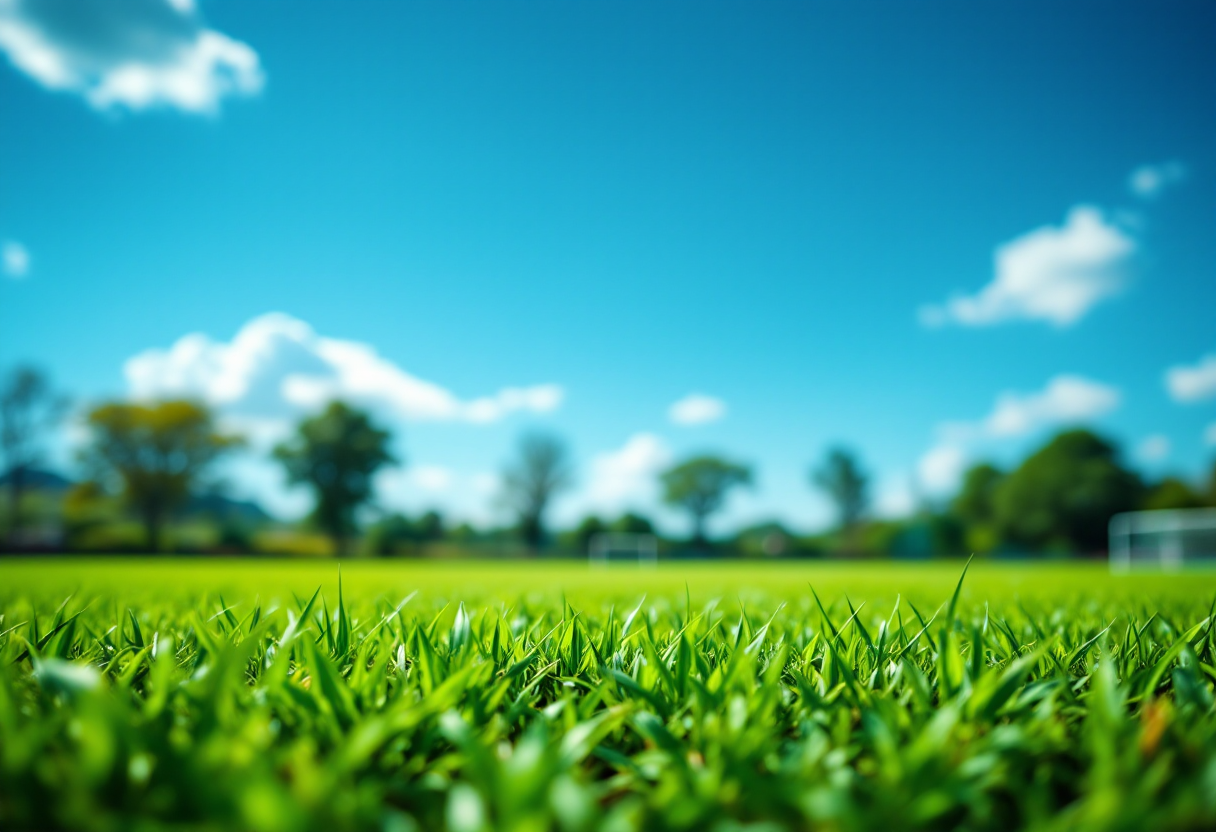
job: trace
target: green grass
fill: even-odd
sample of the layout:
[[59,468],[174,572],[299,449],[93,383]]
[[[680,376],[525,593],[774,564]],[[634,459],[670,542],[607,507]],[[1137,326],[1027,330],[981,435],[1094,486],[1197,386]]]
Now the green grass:
[[653,569],[534,563],[345,563],[318,562],[311,561],[0,560],[0,828],[332,830],[921,829],[1216,829],[1216,634],[1211,615],[1216,575],[1111,577],[1097,564],[975,564],[959,588],[962,564],[672,564]]

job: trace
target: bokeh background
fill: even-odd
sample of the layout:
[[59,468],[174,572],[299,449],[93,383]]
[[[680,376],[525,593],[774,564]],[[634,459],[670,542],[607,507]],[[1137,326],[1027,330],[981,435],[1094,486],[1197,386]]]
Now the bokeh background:
[[0,5],[0,356],[7,550],[581,556],[604,530],[658,533],[661,555],[920,557],[978,552],[996,556],[1101,554],[1113,512],[1216,504],[1216,12],[1209,3],[662,3],[466,5],[202,0],[1,0]]

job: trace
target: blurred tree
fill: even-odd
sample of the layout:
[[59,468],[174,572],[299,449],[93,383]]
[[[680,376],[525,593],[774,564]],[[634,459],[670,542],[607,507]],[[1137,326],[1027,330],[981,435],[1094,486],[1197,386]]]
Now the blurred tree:
[[313,492],[315,500],[313,519],[333,540],[340,556],[347,554],[350,541],[357,529],[357,511],[371,500],[374,474],[381,468],[397,461],[388,449],[392,435],[374,424],[368,414],[339,401],[333,401],[320,413],[302,420],[297,428],[296,436],[275,448],[273,456],[283,464],[290,482],[307,485]]
[[525,543],[532,552],[538,551],[545,540],[545,515],[553,498],[572,484],[573,474],[566,446],[558,437],[544,433],[529,433],[522,436],[518,444],[517,457],[506,466],[502,474],[503,496],[504,502],[518,516],[518,530]]
[[219,456],[241,443],[241,438],[218,432],[209,408],[191,401],[166,401],[152,404],[110,403],[94,408],[86,418],[91,438],[82,452],[82,460],[103,480],[115,480],[120,483],[124,501],[141,518],[149,551],[160,551],[163,527],[170,513],[187,499],[193,489],[199,486],[206,471]]
[[855,529],[868,507],[868,477],[861,468],[855,456],[845,448],[838,447],[830,450],[822,465],[811,474],[812,483],[824,491],[836,505],[840,527],[847,531]]
[[1197,508],[1205,506],[1206,502],[1204,496],[1183,480],[1175,477],[1167,477],[1150,487],[1141,506],[1145,510],[1159,510]]
[[1040,548],[1062,548],[1085,553],[1100,551],[1106,547],[1108,522],[1113,514],[1136,508],[1142,499],[1143,487],[1138,475],[1120,466],[1115,445],[1087,430],[1078,429],[1060,433],[1039,450],[1028,457],[997,486],[994,498],[995,513],[998,529],[1004,538],[1018,545]]
[[389,514],[373,525],[368,532],[366,542],[366,550],[372,554],[383,556],[406,553],[411,554],[420,554],[424,545],[444,539],[445,531],[443,518],[438,512],[430,510],[413,520],[400,513]]
[[706,531],[706,520],[720,508],[732,489],[751,483],[751,472],[749,468],[712,456],[698,456],[678,464],[661,475],[664,502],[688,512],[693,524],[692,540],[695,546],[702,547],[707,544]]
[[954,499],[951,506],[955,514],[965,523],[974,525],[991,524],[995,521],[995,495],[997,488],[1004,478],[1004,472],[989,463],[980,463],[970,468],[965,474],[959,492]]
[[611,524],[611,531],[615,532],[633,534],[656,534],[653,524],[648,518],[632,512],[626,512]]
[[1006,474],[989,463],[980,463],[970,468],[965,474],[959,492],[951,503],[952,512],[965,527],[959,543],[971,552],[985,553],[995,548],[999,542],[996,525],[995,493]]
[[591,541],[597,535],[608,531],[609,527],[598,517],[591,515],[584,518],[575,529],[574,538],[574,544],[580,554],[585,555],[589,553]]
[[42,460],[42,436],[60,421],[67,407],[67,398],[55,393],[45,374],[32,366],[19,366],[10,371],[0,386],[0,452],[3,456],[3,466],[0,471],[7,479],[9,495],[8,530],[10,542],[16,544],[22,528],[22,498],[30,471]]

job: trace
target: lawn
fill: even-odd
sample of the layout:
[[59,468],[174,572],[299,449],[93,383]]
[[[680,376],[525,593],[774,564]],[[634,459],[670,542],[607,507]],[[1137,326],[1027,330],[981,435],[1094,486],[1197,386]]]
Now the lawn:
[[1208,829],[1216,827],[1216,637],[1211,616],[1216,574],[1110,576],[1102,564],[974,563],[960,585],[963,563],[677,563],[651,568],[539,562],[345,562],[291,561],[132,559],[0,560],[0,828],[333,830],[922,829]]

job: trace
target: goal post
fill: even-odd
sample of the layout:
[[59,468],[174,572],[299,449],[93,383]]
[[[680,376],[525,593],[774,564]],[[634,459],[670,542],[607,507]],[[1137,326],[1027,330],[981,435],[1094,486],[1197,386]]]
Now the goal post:
[[1194,567],[1216,567],[1216,508],[1125,512],[1112,517],[1109,526],[1109,555],[1111,571],[1126,572],[1136,569],[1156,569],[1174,571]]
[[658,543],[656,535],[639,533],[600,533],[591,537],[588,546],[588,554],[589,562],[596,565],[605,565],[615,557],[636,557],[638,565],[654,566],[657,562]]

